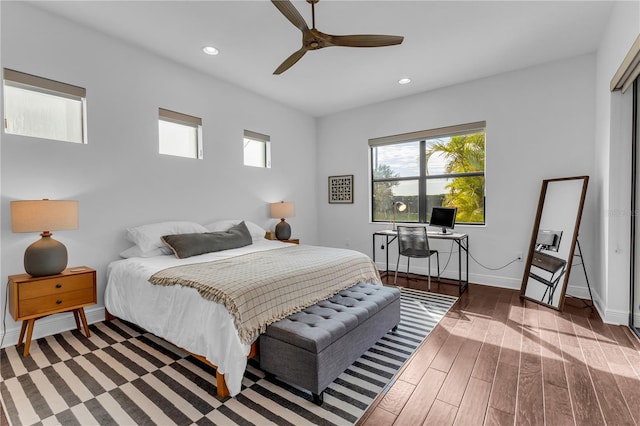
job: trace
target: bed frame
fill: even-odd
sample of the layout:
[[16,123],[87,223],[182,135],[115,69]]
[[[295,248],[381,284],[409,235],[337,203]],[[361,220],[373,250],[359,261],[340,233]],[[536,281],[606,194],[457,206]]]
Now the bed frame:
[[[217,395],[222,398],[230,396],[230,394],[223,374],[219,373],[216,365],[207,360],[204,356],[196,354],[184,349],[165,339],[162,339],[186,352],[203,363],[215,369],[216,371],[216,379]],[[249,354],[247,356],[248,359],[255,357],[258,353],[258,339],[252,343]],[[105,321],[111,321],[118,318],[111,314],[110,314],[105,307]]]

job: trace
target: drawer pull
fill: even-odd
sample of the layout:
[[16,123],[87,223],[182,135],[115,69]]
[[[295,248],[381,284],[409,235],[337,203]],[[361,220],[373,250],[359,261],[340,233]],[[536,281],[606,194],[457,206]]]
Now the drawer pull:
[[56,288],[62,288],[62,284],[58,283],[57,285],[56,283]]
[[56,304],[58,304],[58,305],[62,303],[62,300],[58,300],[57,299]]

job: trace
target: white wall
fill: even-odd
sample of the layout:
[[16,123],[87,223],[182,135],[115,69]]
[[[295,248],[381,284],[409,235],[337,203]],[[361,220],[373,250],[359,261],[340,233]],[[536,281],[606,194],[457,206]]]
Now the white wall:
[[[297,216],[288,220],[295,236],[307,243],[316,243],[316,162],[310,152],[315,151],[315,120],[307,115],[229,84],[214,79],[19,2],[2,2],[2,66],[87,88],[88,124],[88,144],[83,145],[2,134],[1,159],[1,294],[4,299],[7,276],[23,272],[22,257],[26,247],[40,237],[36,234],[15,234],[11,232],[10,200],[43,198],[79,200],[80,230],[54,232],[54,237],[67,245],[70,265],[89,265],[98,271],[98,305],[87,309],[90,321],[103,319],[102,309],[107,265],[130,245],[124,239],[126,227],[166,220],[190,220],[202,223],[221,218],[245,218],[272,229],[276,221],[268,218],[268,203],[283,200],[296,202]],[[158,155],[157,117],[158,106],[203,118],[204,161]],[[242,136],[244,128],[270,135],[272,143],[272,169],[243,167]],[[58,315],[37,321],[35,337],[73,327],[70,315]],[[16,343],[18,326],[7,313],[7,344]]]
[[597,222],[601,224],[596,241],[598,256],[603,266],[597,278],[593,281],[601,298],[598,302],[604,309],[604,319],[610,322],[628,324],[630,285],[630,230],[631,160],[632,94],[630,89],[625,95],[618,92],[610,93],[610,82],[640,31],[640,2],[616,2],[597,54],[596,97],[596,174],[600,183],[596,193],[597,206],[596,210]]
[[[628,120],[629,96],[608,92],[609,81],[640,29],[640,5],[636,2],[617,3],[597,54],[578,57],[348,111],[318,119],[207,76],[19,2],[1,2],[0,7],[2,26],[1,66],[86,87],[88,95],[89,143],[85,146],[1,134],[0,274],[2,298],[7,275],[21,273],[24,249],[39,237],[35,234],[11,234],[9,204],[11,200],[44,198],[80,200],[80,230],[54,233],[69,249],[70,265],[86,264],[98,270],[98,305],[87,310],[90,320],[100,320],[107,265],[126,246],[124,228],[154,221],[178,219],[206,222],[216,218],[243,217],[269,228],[276,222],[268,218],[267,203],[283,199],[296,202],[297,217],[290,219],[295,236],[307,243],[350,248],[372,254],[371,233],[389,225],[369,223],[368,138],[483,120],[487,120],[487,226],[459,228],[470,234],[471,254],[488,267],[500,267],[528,248],[541,179],[586,174],[591,177],[580,237],[597,304],[609,322],[626,322],[629,288],[628,265],[628,216],[628,198]],[[205,159],[201,161],[157,155],[157,107],[165,107],[204,118]],[[265,170],[242,167],[241,139],[244,128],[272,136],[273,169]],[[471,281],[519,289],[524,263],[519,262],[494,272],[471,262]],[[348,206],[327,204],[327,175],[355,174],[355,203]],[[35,337],[73,327],[73,320],[66,314],[39,320]],[[587,294],[580,268],[572,273],[570,293]],[[17,338],[18,325],[7,315],[7,345]],[[450,276],[458,266],[453,258],[446,272]],[[380,266],[384,253],[378,249],[376,255]],[[448,251],[449,245],[439,245],[439,250]],[[417,271],[426,267],[416,262]]]
[[[595,55],[587,55],[519,71],[507,73],[413,96],[360,108],[325,117],[318,121],[318,215],[321,245],[347,247],[372,254],[372,234],[375,230],[388,229],[389,224],[370,224],[370,199],[368,149],[367,140],[371,138],[486,120],[486,226],[460,226],[455,228],[470,235],[470,254],[481,263],[492,268],[503,266],[515,257],[516,252],[527,254],[542,180],[548,178],[582,175],[591,175],[591,185],[597,188],[599,184],[594,174]],[[520,288],[524,263],[519,261],[499,271],[487,270],[471,260],[469,277],[472,282],[515,288]],[[594,260],[595,202],[594,191],[589,190],[587,196],[580,236],[589,271],[592,275],[599,268]],[[355,186],[355,202],[351,205],[332,205],[327,203],[327,175],[354,174]],[[569,293],[587,295],[583,271],[575,267],[571,276]],[[457,273],[457,257],[452,259],[447,270],[449,277]],[[376,259],[383,269],[384,255],[378,244]],[[426,267],[426,261],[421,264],[416,260],[411,267],[417,271]],[[449,251],[450,244],[439,243],[438,250]],[[395,267],[396,248],[393,244],[390,257]]]

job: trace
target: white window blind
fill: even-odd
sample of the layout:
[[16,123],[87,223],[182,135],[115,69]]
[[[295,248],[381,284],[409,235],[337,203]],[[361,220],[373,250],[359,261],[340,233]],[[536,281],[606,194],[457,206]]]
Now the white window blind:
[[248,130],[244,130],[243,147],[244,165],[252,167],[269,168],[271,167],[270,145],[270,136]]
[[78,143],[86,143],[86,109],[85,104],[86,92],[84,88],[5,68],[3,72],[4,90],[4,127],[6,133],[34,137]]
[[169,155],[198,159],[203,159],[202,136],[202,119],[197,117],[161,108],[159,108],[159,153]]

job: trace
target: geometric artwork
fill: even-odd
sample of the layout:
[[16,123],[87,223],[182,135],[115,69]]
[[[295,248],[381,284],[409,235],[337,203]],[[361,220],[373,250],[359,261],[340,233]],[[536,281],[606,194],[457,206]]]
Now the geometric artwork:
[[330,204],[343,203],[353,203],[353,175],[343,175],[339,176],[329,176],[328,181],[328,201]]

